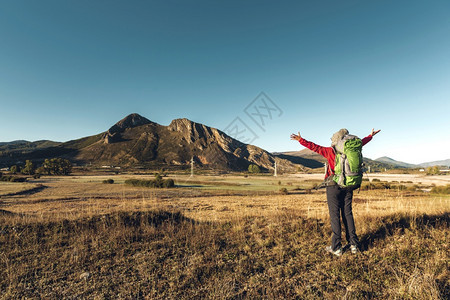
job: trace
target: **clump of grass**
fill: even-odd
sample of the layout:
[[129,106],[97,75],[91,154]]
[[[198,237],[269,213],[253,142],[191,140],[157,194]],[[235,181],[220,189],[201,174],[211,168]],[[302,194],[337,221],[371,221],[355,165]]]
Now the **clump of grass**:
[[432,193],[441,194],[450,194],[450,184],[445,185],[447,186],[434,186],[431,190]]
[[[394,188],[392,189],[399,187],[396,185],[394,185],[388,182],[382,181],[375,179],[373,179],[372,182],[363,182],[361,186],[361,190],[365,190],[384,189],[389,189]],[[406,190],[406,187],[402,185],[401,187],[402,191],[405,187]]]
[[172,179],[162,179],[160,175],[159,177],[158,175],[152,180],[131,179],[127,179],[124,184],[135,186],[153,188],[171,188],[175,186],[174,180]]
[[288,191],[287,188],[283,188],[285,187],[279,189],[279,190],[281,194],[286,195],[290,193]]

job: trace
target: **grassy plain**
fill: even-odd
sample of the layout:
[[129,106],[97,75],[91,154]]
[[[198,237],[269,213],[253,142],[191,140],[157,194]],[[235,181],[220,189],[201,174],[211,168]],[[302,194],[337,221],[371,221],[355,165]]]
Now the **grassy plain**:
[[[330,228],[324,190],[310,190],[321,181],[318,176],[243,176],[237,175],[193,176],[170,174],[178,187],[171,189],[152,189],[128,186],[123,183],[130,178],[151,179],[144,175],[45,177],[25,183],[0,183],[0,299],[22,298],[91,298],[184,299],[199,298],[222,299],[264,298],[275,299],[382,299],[445,299],[450,294],[449,249],[450,196],[399,189],[355,191],[353,209],[362,252],[356,255],[347,252],[339,259],[323,252],[330,239]],[[395,178],[410,187],[417,183]],[[107,178],[114,178],[114,184],[101,184]],[[288,194],[280,193],[281,188],[286,188]]]

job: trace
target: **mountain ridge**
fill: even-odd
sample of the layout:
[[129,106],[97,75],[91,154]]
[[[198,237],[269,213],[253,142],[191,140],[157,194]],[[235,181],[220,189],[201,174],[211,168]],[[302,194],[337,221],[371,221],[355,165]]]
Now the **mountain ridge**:
[[[215,128],[183,118],[174,119],[167,126],[156,123],[136,113],[132,113],[117,122],[104,132],[64,142],[56,142],[48,140],[41,140],[33,142],[22,140],[7,142],[0,142],[0,165],[7,166],[18,163],[23,163],[24,159],[41,160],[51,157],[64,157],[81,164],[88,163],[131,166],[140,164],[151,165],[174,165],[179,166],[188,165],[193,157],[198,165],[213,168],[235,170],[245,170],[249,164],[256,164],[267,170],[273,169],[276,160],[280,169],[295,170],[300,166],[311,168],[320,168],[326,160],[321,156],[308,149],[275,153],[271,153],[257,146],[246,144],[231,137]],[[412,164],[401,162],[385,156],[372,160],[368,158],[364,158],[367,165],[375,169],[394,168],[415,168],[439,165],[450,166],[450,159],[418,164]]]
[[4,164],[19,160],[23,161],[27,159],[42,160],[50,156],[67,158],[80,164],[92,163],[99,165],[107,165],[130,166],[145,165],[149,167],[178,166],[188,166],[192,158],[198,166],[210,168],[241,171],[247,169],[250,164],[255,164],[266,170],[272,169],[276,161],[280,171],[285,170],[295,170],[296,168],[291,162],[274,156],[265,150],[253,145],[246,144],[234,139],[218,129],[194,122],[185,118],[175,119],[167,126],[158,124],[138,114],[133,113],[120,120],[107,130],[97,134],[53,145],[47,148],[26,152],[16,152],[8,157],[0,157],[0,163]]
[[416,168],[434,166],[444,166],[449,167],[450,165],[450,159],[444,160],[433,161],[420,163],[418,164],[412,164],[396,160],[386,156],[385,156],[375,159],[375,161],[383,162],[392,164],[400,167],[411,168]]
[[[432,166],[443,166],[447,167],[450,166],[450,159],[444,160],[427,162],[418,164],[413,164],[397,161],[389,157],[386,156],[375,159],[371,159],[364,156],[364,161],[367,167],[370,166],[376,169],[393,168],[420,168]],[[288,160],[294,163],[298,163],[310,168],[315,168],[322,167],[325,162],[325,158],[318,154],[306,148],[298,151],[277,152],[273,153],[274,155]]]

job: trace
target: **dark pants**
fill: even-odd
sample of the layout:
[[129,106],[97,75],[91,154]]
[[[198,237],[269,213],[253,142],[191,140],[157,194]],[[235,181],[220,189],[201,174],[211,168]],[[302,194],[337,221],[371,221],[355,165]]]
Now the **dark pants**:
[[333,252],[341,247],[341,228],[340,217],[342,214],[342,219],[345,229],[347,242],[353,245],[358,245],[358,240],[356,232],[352,210],[352,206],[353,190],[345,188],[341,188],[337,185],[331,185],[327,187],[326,192],[332,231],[332,246]]

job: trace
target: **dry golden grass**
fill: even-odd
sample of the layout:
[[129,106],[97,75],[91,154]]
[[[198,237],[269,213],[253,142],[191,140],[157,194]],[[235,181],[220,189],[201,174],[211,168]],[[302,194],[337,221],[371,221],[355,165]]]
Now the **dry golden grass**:
[[[363,252],[356,256],[346,253],[339,259],[329,256],[321,250],[329,243],[330,229],[324,191],[307,191],[315,182],[289,178],[204,176],[193,179],[186,176],[175,177],[177,184],[195,187],[181,187],[173,189],[152,189],[131,187],[121,183],[126,179],[139,176],[114,176],[115,184],[101,184],[105,176],[44,178],[31,183],[43,186],[27,194],[24,186],[18,187],[19,194],[0,197],[0,299],[27,297],[56,298],[148,298],[152,299],[183,298],[255,298],[356,299],[367,298],[444,299],[449,293],[449,223],[450,196],[395,190],[355,191],[353,209]],[[287,196],[278,192],[281,186],[290,190]]]
[[38,184],[30,183],[25,183],[5,182],[0,182],[0,197],[8,196],[28,191],[34,189],[39,186]]

